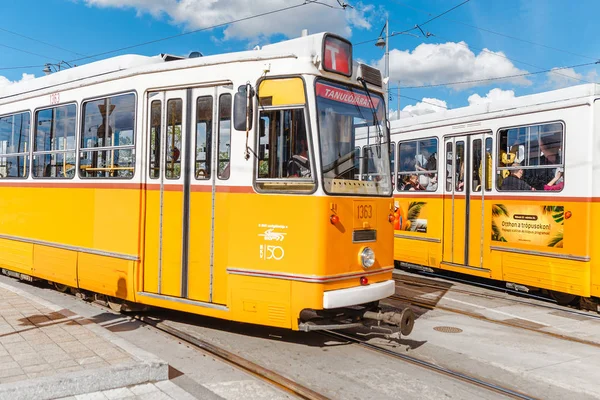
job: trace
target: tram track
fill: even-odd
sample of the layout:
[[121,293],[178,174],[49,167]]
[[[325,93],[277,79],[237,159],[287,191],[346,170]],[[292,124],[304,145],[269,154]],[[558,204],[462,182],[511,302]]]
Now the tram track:
[[[600,348],[600,343],[589,340],[578,338],[544,330],[536,327],[532,327],[528,326],[508,320],[503,320],[490,318],[478,313],[464,310],[444,305],[440,305],[437,298],[434,302],[402,295],[394,294],[388,299],[405,303],[427,310],[439,310],[465,316],[483,321],[513,328],[521,329],[545,335],[553,338]],[[447,291],[448,287],[439,286],[439,290]],[[595,316],[591,316],[590,319],[599,319]],[[409,282],[403,281],[399,281],[405,285]],[[468,294],[472,294],[472,292],[466,291],[462,291]],[[552,307],[552,308],[561,311],[565,311],[560,309]],[[453,289],[453,292],[461,293],[458,291]],[[476,295],[487,296],[484,294],[478,294]],[[583,315],[588,316],[582,313],[576,313]],[[398,282],[398,278],[393,278]]]
[[293,395],[301,399],[312,400],[327,400],[329,398],[305,386],[293,381],[278,373],[255,363],[220,347],[191,335],[165,323],[143,315],[133,315],[129,317],[152,327],[192,346],[197,349],[208,353],[212,356],[233,366],[283,391]]
[[[395,274],[394,279],[397,282],[414,286],[426,287],[443,291],[450,291],[471,296],[485,298],[497,299],[530,306],[569,313],[570,314],[577,315],[591,319],[600,319],[600,314],[591,314],[595,311],[586,312],[579,309],[575,309],[564,306],[557,305],[556,301],[549,298],[535,295],[521,291],[474,282],[452,277],[441,276],[434,273],[427,273],[419,272],[415,275],[403,275],[400,277]],[[510,298],[490,293],[484,293],[455,288],[433,283],[426,281],[424,277],[419,275],[424,274],[429,277],[451,282],[457,282],[471,285],[496,292],[506,293],[527,298],[528,299],[541,301],[548,304],[541,304],[521,299],[514,298]]]
[[399,353],[389,349],[384,348],[347,334],[342,333],[338,331],[322,331],[321,334],[340,340],[344,340],[376,352],[426,369],[488,390],[505,396],[509,398],[525,400],[535,400],[536,398],[521,392],[492,383],[464,373],[447,368],[441,366],[406,354]]

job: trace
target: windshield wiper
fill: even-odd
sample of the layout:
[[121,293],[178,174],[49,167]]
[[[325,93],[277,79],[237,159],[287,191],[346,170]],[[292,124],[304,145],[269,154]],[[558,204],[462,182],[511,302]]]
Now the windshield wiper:
[[378,153],[378,157],[381,157],[381,144],[383,135],[379,121],[377,115],[377,111],[372,100],[371,95],[366,82],[363,78],[358,78],[358,80],[362,85],[366,93],[370,103],[373,115],[373,122],[376,126],[378,136],[377,137],[377,145],[376,149]]

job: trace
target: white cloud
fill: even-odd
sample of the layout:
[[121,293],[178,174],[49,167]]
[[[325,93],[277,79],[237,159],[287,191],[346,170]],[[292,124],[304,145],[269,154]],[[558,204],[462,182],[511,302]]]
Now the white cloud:
[[[390,51],[390,81],[400,81],[402,86],[410,86],[433,85],[446,83],[485,79],[528,73],[518,68],[500,52],[495,52],[485,49],[477,55],[470,50],[465,42],[448,42],[441,44],[421,44],[412,51],[403,51],[395,49]],[[532,84],[527,78],[522,76],[504,79],[500,82],[524,86]],[[462,90],[469,87],[485,85],[490,82],[455,85],[450,87],[455,90]],[[384,57],[376,62],[377,67],[384,71]]]
[[582,84],[589,82],[596,82],[598,78],[598,74],[595,69],[591,70],[586,74],[578,73],[572,68],[554,68],[546,74],[547,78],[546,85],[554,89],[558,89],[570,86]]
[[[447,108],[447,104],[445,101],[434,98],[423,98],[421,102],[417,102],[417,104],[405,106],[400,112],[400,118],[403,118],[417,116],[433,113],[445,110]],[[390,110],[390,121],[398,118],[398,110]]]
[[[349,37],[352,33],[352,28],[371,29],[370,18],[375,10],[373,6],[356,3],[354,9],[341,10],[336,0],[319,0],[335,9],[322,4],[311,4],[262,17],[252,19],[229,25],[224,32],[224,39],[254,39],[260,37],[268,38],[275,34],[282,34],[288,37],[299,37],[303,28],[312,33],[328,31]],[[166,16],[172,24],[183,25],[190,30],[205,28],[254,15],[272,11],[302,3],[291,3],[287,0],[254,1],[238,0],[83,0],[88,6],[122,8],[134,8],[139,15],[147,13],[158,19]]]
[[515,97],[514,90],[503,90],[499,88],[494,88],[487,93],[483,98],[478,94],[474,94],[468,97],[469,105],[474,105],[479,104],[488,103],[499,100],[506,100],[511,99]]
[[8,86],[13,84],[30,80],[35,78],[35,75],[31,74],[23,73],[22,76],[21,80],[17,81],[12,81],[7,78],[3,76],[0,76],[0,88],[3,87]]

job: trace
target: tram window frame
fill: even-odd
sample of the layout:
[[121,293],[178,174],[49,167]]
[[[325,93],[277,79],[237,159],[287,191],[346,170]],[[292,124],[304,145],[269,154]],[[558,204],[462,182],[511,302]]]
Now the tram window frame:
[[[156,99],[151,101],[150,106],[150,118],[149,129],[148,146],[149,150],[148,159],[148,175],[150,179],[156,180],[160,179],[161,173],[161,162],[162,158],[161,145],[161,137],[163,106],[163,99]],[[154,124],[155,119],[156,117],[154,113],[155,109],[153,105],[158,104],[158,125]]]
[[[166,125],[164,153],[161,155],[165,157],[164,170],[164,179],[172,181],[180,180],[182,176],[182,157],[181,150],[183,147],[183,138],[184,122],[183,117],[184,99],[180,97],[175,97],[166,99]],[[172,170],[170,170],[168,165],[170,162]],[[177,127],[179,127],[179,135],[177,132]],[[175,116],[175,121],[171,120]],[[174,103],[175,108],[171,107]]]
[[[438,191],[440,187],[439,180],[439,165],[440,161],[439,154],[439,138],[435,136],[431,136],[422,138],[398,141],[397,146],[397,163],[395,167],[396,171],[396,191],[417,191],[434,192]],[[413,159],[415,168],[403,170],[402,163],[404,159],[402,156],[402,147],[410,144],[415,146]],[[420,144],[429,141],[435,141],[435,152],[430,154],[426,160],[421,152],[419,152]],[[421,164],[423,164],[423,158],[427,164],[435,153],[435,169],[424,169],[427,167],[417,167],[417,157],[422,156]],[[407,187],[405,181],[401,186],[400,181],[401,177],[409,177],[409,181],[415,174],[417,179],[409,189],[404,189]],[[427,187],[421,184],[421,175],[428,179]],[[432,148],[434,146],[425,146]],[[422,187],[422,189],[417,188]]]
[[[30,162],[31,140],[31,111],[24,111],[0,116],[0,180],[4,179],[17,180],[23,180],[28,178],[30,173],[30,168],[28,168]],[[10,124],[13,130],[16,125],[14,119],[20,116],[22,117],[26,115],[28,118],[28,122],[22,121],[19,129],[23,129],[23,125],[27,123],[27,129],[25,134],[21,133],[18,134],[20,142],[23,137],[25,138],[25,142],[23,145],[23,149],[21,149],[21,143],[17,144],[19,148],[15,151],[8,152],[8,148],[14,148],[14,143],[9,147],[10,143],[7,139],[7,145],[3,147],[1,134],[2,124],[5,123]],[[2,173],[3,169],[9,171],[8,166],[9,159],[16,159],[17,163],[17,176],[12,176]],[[19,167],[19,158],[23,158],[23,169]],[[3,122],[3,120],[7,120],[12,118],[13,122]],[[11,134],[11,137],[14,136],[14,130]],[[23,170],[23,174],[19,171]]]
[[[564,190],[566,125],[563,121],[551,121],[532,124],[522,125],[500,128],[497,132],[496,190],[504,192],[560,192]],[[548,164],[539,164],[544,160],[548,159],[544,154],[543,146],[548,150],[557,151],[554,155],[559,162]],[[513,175],[520,179],[510,188],[502,188],[504,180],[514,172],[522,176]],[[545,145],[541,143],[543,138],[549,138],[552,142]],[[542,131],[542,127],[548,127],[546,131]],[[513,143],[509,143],[512,135]],[[554,185],[548,185],[551,181]],[[518,166],[513,165],[518,162]]]
[[[197,97],[196,102],[195,136],[194,165],[194,175],[195,179],[201,181],[210,179],[212,171],[212,152],[213,134],[214,112],[214,97],[211,95],[203,95]],[[202,100],[209,100],[206,104],[211,106],[201,111],[205,112],[211,119],[200,119],[200,108]],[[203,152],[199,146],[200,136],[201,132],[199,128],[201,123],[205,124],[205,129],[203,135],[205,146]],[[204,153],[205,157],[203,161],[198,159],[202,153]],[[202,163],[204,163],[204,169],[200,168]],[[200,171],[204,171],[204,173],[200,175]]]
[[[263,192],[289,192],[312,193],[316,188],[315,172],[306,105],[281,105],[283,106],[262,107],[259,116],[257,143],[258,150],[255,173],[256,186]],[[287,176],[288,168],[294,156],[301,156],[309,167],[294,164],[301,175],[303,171],[307,176]],[[302,123],[293,127],[286,124],[293,124],[293,122]],[[260,138],[267,138],[262,143]],[[268,119],[269,127],[265,126]],[[279,146],[279,141],[285,145]],[[278,171],[271,171],[274,167]],[[273,144],[272,139],[277,139]],[[266,164],[266,170],[262,167]],[[264,176],[265,171],[268,176]]]
[[[128,180],[134,179],[136,174],[137,148],[137,117],[138,97],[136,91],[127,91],[108,95],[86,99],[81,104],[81,126],[79,141],[78,174],[81,179],[95,179]],[[110,108],[113,104],[111,100],[119,98],[125,99],[130,96],[133,101],[125,107],[132,107],[131,117],[127,122],[131,124],[131,129],[118,129],[124,120],[117,120],[114,108]],[[98,146],[99,140],[99,130],[105,123],[95,124],[98,115],[103,119],[108,119],[108,132],[107,137],[111,141],[108,145],[103,142],[102,146]],[[131,144],[113,144],[116,136],[121,141],[121,132],[130,132]],[[124,167],[115,166],[115,153],[120,164],[122,152],[126,154],[130,152],[128,165]],[[110,111],[108,115],[102,116],[102,111],[98,113],[88,112],[87,107],[94,105],[99,108],[102,102],[106,112]],[[102,154],[106,166],[100,166],[98,156]],[[95,128],[95,135],[85,135]],[[90,119],[86,121],[86,115],[91,115]],[[110,164],[107,163],[110,158]]]
[[395,182],[396,173],[395,168],[396,170],[396,142],[392,141],[390,143],[390,169],[392,181],[392,191],[397,190],[395,189],[396,185],[396,180]]
[[[481,175],[485,175],[485,191],[487,192],[491,191],[493,178],[492,174],[493,162],[493,149],[492,147],[493,143],[491,137],[485,137],[483,141],[481,138],[474,139],[472,143],[472,158],[473,168],[471,174],[471,191],[474,193],[481,193],[482,187],[482,181],[476,181],[476,177],[481,178]],[[486,166],[485,174],[483,174],[483,162]],[[476,168],[474,162],[479,160],[479,164]],[[479,148],[476,152],[476,143],[479,143]],[[483,155],[484,160],[482,160],[482,153]],[[482,148],[483,145],[486,148]]]
[[[218,134],[217,147],[217,178],[220,180],[228,180],[231,175],[231,151],[233,127],[233,122],[232,118],[233,114],[233,102],[231,93],[224,93],[219,96],[218,113],[218,129],[217,136]],[[224,136],[228,137],[225,143],[225,147],[227,148],[227,158],[222,158],[221,145]],[[229,100],[229,106],[223,104],[225,98]],[[222,122],[228,122],[228,126],[224,127]],[[226,163],[222,169],[221,167],[221,163]],[[228,131],[228,135],[224,135],[224,131]],[[225,110],[229,113],[224,116]]]
[[[31,171],[32,169],[32,178],[37,179],[53,179],[70,180],[74,178],[76,174],[75,170],[78,168],[77,146],[78,134],[77,128],[78,112],[78,104],[74,102],[59,104],[49,107],[42,108],[35,110],[35,128],[33,134]],[[38,150],[38,142],[41,124],[51,122],[51,128],[60,123],[64,123],[63,119],[71,122],[67,130],[70,128],[73,134],[68,134],[63,136],[63,149],[60,149],[60,141],[50,142],[51,150]],[[67,158],[70,155],[72,159],[72,174],[67,175],[64,170],[59,174],[56,162],[60,162],[57,155],[62,155],[62,167],[66,170]],[[68,110],[66,118],[54,118],[56,110],[67,109],[71,107],[75,108],[72,116]],[[50,156],[50,164],[44,164],[39,175],[36,161],[39,157],[46,157]],[[40,119],[40,114],[50,111],[53,119]],[[52,160],[57,157],[54,165],[55,171],[55,176],[52,176]],[[52,149],[54,143],[58,143],[58,149]],[[48,177],[48,166],[51,166]],[[73,138],[71,141],[68,140],[69,136]]]

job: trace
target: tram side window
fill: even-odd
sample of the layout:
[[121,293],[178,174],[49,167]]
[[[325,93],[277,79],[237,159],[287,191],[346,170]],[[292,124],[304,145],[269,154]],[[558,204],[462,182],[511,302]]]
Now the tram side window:
[[[312,183],[310,159],[304,112],[303,108],[295,108],[291,109],[261,111],[259,122],[258,165],[257,180],[306,180]],[[290,190],[290,187],[283,185],[271,185],[269,189],[284,190]]]
[[149,175],[151,179],[158,179],[160,175],[161,147],[160,143],[161,137],[162,104],[161,101],[156,100],[151,102],[150,134],[150,146],[149,169]]
[[232,101],[232,96],[229,94],[224,94],[220,96],[219,103],[219,110],[218,155],[218,178],[224,180],[229,179],[230,175],[231,136],[231,123]]
[[438,184],[438,167],[437,162],[438,142],[437,138],[428,138],[419,140],[407,141],[398,143],[398,161],[397,188],[399,191],[406,190],[404,191],[420,190],[433,191],[437,190]]
[[134,93],[107,97],[83,103],[81,145],[79,173],[81,178],[126,179],[134,177],[135,161],[135,106],[136,102]]
[[498,134],[498,167],[497,186],[500,191],[530,191],[534,190],[553,191],[562,191],[564,184],[564,161],[563,157],[564,141],[564,129],[562,123],[549,123],[536,125],[519,127],[500,130]]
[[392,184],[394,184],[395,180],[395,142],[391,142],[390,155],[390,167],[392,180]]
[[26,112],[7,116],[0,117],[0,179],[11,178],[26,178],[28,174],[27,166],[29,161],[28,152],[30,149],[29,139],[31,114]]
[[447,142],[446,145],[446,192],[453,192],[453,180],[454,182],[453,173],[453,158],[454,160],[453,151],[453,145],[451,142]]
[[182,99],[176,98],[178,99],[169,99],[167,102],[166,138],[165,149],[165,179],[174,180],[181,178],[181,160],[182,138],[182,109],[183,103]]
[[211,175],[211,155],[213,111],[213,99],[211,95],[197,98],[196,123],[196,140],[195,163],[195,175],[196,179],[203,180],[210,179]]
[[33,164],[32,168],[34,178],[40,178],[70,179],[74,177],[76,165],[76,105],[71,104],[43,110],[36,112],[34,141]]

